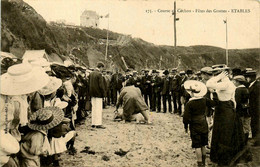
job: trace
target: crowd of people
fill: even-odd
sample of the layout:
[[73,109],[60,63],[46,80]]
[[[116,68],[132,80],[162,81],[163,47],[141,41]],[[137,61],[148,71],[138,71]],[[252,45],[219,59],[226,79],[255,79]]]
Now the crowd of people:
[[[77,151],[73,145],[77,136],[76,124],[85,124],[86,117],[91,114],[91,127],[97,129],[106,129],[101,120],[103,109],[109,106],[115,107],[115,113],[114,120],[122,120],[126,122],[136,121],[138,123],[152,124],[149,112],[178,114],[183,120],[185,132],[189,129],[193,147],[197,156],[198,166],[205,166],[206,148],[210,150],[210,158],[213,163],[220,165],[228,165],[239,151],[241,151],[247,144],[250,133],[255,146],[260,146],[259,115],[260,104],[259,81],[256,71],[249,69],[244,70],[218,66],[206,67],[195,73],[190,69],[181,72],[176,68],[165,70],[142,70],[138,72],[132,69],[128,69],[122,73],[117,68],[113,71],[105,70],[105,66],[102,62],[98,62],[96,68],[92,69],[77,65],[66,66],[59,64],[46,64],[35,61],[16,64],[8,60],[4,67],[5,69],[1,76],[1,125],[0,160],[1,166],[7,167],[11,166],[32,167],[47,165],[59,166],[59,155],[66,151],[73,156]],[[117,110],[121,105],[123,109],[122,113]]]

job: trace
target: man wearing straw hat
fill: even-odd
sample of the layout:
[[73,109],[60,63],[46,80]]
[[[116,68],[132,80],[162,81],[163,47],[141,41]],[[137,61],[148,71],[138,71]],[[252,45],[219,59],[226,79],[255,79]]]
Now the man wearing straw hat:
[[97,64],[97,68],[92,72],[90,73],[89,78],[90,84],[90,92],[92,108],[92,127],[94,128],[98,128],[105,129],[105,128],[102,124],[102,113],[103,103],[102,98],[104,97],[105,91],[105,84],[101,73],[102,69],[103,71],[104,65],[102,62],[98,62]]

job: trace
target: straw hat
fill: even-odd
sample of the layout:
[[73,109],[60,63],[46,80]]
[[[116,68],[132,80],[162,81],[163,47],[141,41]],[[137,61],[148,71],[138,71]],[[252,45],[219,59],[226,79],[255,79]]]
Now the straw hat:
[[27,64],[19,64],[9,67],[7,73],[3,74],[1,77],[1,94],[6,95],[19,95],[28,94],[36,91],[48,84],[49,80],[49,76],[43,71],[38,68],[34,68],[29,64],[25,63]]
[[193,80],[189,80],[184,82],[184,87],[186,91],[190,94],[194,93],[192,94],[196,97],[203,97],[207,92],[207,88],[205,84],[199,81]]
[[41,95],[48,95],[52,93],[58,89],[60,86],[61,88],[62,82],[62,80],[55,77],[50,77],[49,83],[41,89],[38,91]]
[[46,107],[41,109],[37,111],[31,115],[30,120],[29,122],[28,127],[33,130],[47,130],[52,128],[60,124],[64,118],[64,112],[59,107],[53,106],[55,107]]
[[210,67],[203,67],[200,71],[202,72],[200,73],[212,74],[212,68]]

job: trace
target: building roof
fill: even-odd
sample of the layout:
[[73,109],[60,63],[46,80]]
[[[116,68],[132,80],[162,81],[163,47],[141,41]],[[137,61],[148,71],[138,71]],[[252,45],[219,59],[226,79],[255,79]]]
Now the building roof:
[[86,10],[80,15],[83,16],[99,16],[95,11],[87,10]]
[[23,56],[24,61],[25,59],[28,60],[35,60],[41,58],[45,58],[48,62],[49,60],[48,54],[44,51],[46,50],[26,50],[26,51]]

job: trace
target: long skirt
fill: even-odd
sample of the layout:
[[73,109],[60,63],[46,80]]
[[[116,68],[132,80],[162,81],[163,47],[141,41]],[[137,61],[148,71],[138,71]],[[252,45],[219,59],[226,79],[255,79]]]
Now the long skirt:
[[102,98],[93,97],[91,98],[92,110],[92,125],[102,125],[102,113],[103,103]]
[[218,105],[216,106],[215,111],[213,128],[211,146],[210,158],[212,162],[217,163],[220,165],[228,165],[236,154],[243,149],[244,143],[244,135],[243,131],[242,124],[234,109],[233,108],[233,102],[231,101],[220,101]]

